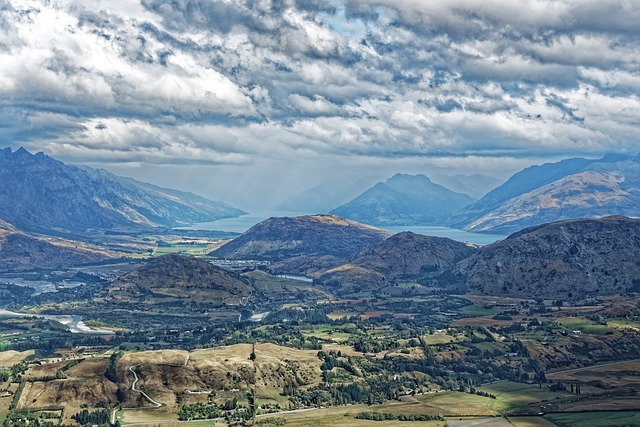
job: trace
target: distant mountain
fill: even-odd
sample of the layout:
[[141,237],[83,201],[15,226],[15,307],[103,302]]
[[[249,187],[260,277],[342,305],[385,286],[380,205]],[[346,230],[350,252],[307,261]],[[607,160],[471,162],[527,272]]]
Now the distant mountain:
[[503,240],[483,247],[475,254],[459,263],[439,278],[440,285],[457,287],[470,293],[507,296],[514,297],[575,299],[590,296],[640,291],[640,220],[615,216],[598,219],[585,219],[561,221],[529,228],[514,234]]
[[272,269],[279,272],[300,273],[338,265],[367,247],[378,243],[389,237],[392,233],[332,215],[311,215],[296,217],[270,218],[257,224],[240,236],[212,252],[211,255],[219,258],[265,260],[273,262]]
[[516,174],[501,186],[490,192],[479,201],[450,216],[446,221],[448,225],[477,232],[509,233],[534,225],[565,219],[613,215],[637,216],[640,211],[640,157],[634,158],[616,155],[608,155],[599,160],[577,159],[570,159],[559,162],[530,167]]
[[476,174],[468,175],[459,174],[455,175],[435,175],[431,177],[432,182],[443,186],[458,193],[465,194],[475,199],[479,199],[492,190],[500,185],[503,181],[487,175],[481,174]]
[[14,152],[7,148],[0,152],[0,218],[23,230],[48,234],[67,233],[80,233],[90,229],[107,230],[162,226],[169,227],[242,215],[244,212],[220,202],[214,202],[192,194],[162,188],[114,175],[106,171],[82,167],[68,166],[41,153],[33,155],[21,148]]
[[109,293],[114,299],[128,302],[142,300],[149,304],[176,304],[180,305],[225,304],[237,305],[241,298],[248,296],[251,292],[252,288],[242,277],[236,274],[215,266],[204,260],[188,256],[170,254],[152,259],[142,266],[122,276],[110,285]]
[[383,183],[378,183],[348,203],[331,211],[330,213],[361,222],[376,225],[402,225],[435,224],[447,216],[473,202],[469,196],[451,191],[441,185],[435,184],[424,175],[416,175],[396,174]]
[[295,212],[327,213],[332,209],[347,202],[355,197],[377,180],[372,177],[361,177],[352,179],[343,177],[329,180],[322,183],[311,188],[295,194],[291,196],[275,207],[275,209],[280,211]]

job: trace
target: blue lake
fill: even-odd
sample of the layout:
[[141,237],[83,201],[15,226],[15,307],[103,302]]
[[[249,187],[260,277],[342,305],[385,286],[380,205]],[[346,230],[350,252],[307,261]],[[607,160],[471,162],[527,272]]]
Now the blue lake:
[[[454,240],[482,245],[490,244],[507,236],[501,235],[472,233],[462,230],[439,226],[415,225],[417,226],[390,226],[380,227],[396,233],[404,231],[408,231],[429,236],[446,237]],[[270,217],[298,216],[309,214],[304,212],[255,212],[241,217],[235,218],[223,219],[217,221],[195,224],[188,229],[213,230],[228,232],[242,233],[246,231],[254,225]]]

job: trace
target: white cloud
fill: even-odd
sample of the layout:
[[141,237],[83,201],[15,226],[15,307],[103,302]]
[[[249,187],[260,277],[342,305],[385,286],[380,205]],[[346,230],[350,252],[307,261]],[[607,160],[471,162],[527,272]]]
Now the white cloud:
[[294,93],[294,94],[289,95],[289,99],[293,106],[299,110],[310,115],[326,115],[338,113],[338,107],[323,97],[319,95],[314,96],[313,99]]
[[478,1],[466,0],[333,0],[326,2],[294,2],[203,0],[79,1],[11,0],[0,11],[0,141],[58,155],[67,160],[165,164],[206,163],[250,168],[277,162],[309,160],[318,169],[331,170],[332,159],[365,166],[376,160],[388,165],[417,164],[435,159],[456,164],[494,158],[511,159],[511,165],[521,165],[524,159],[556,158],[567,155],[597,155],[609,151],[640,152],[639,97],[640,5],[632,1],[560,0]]

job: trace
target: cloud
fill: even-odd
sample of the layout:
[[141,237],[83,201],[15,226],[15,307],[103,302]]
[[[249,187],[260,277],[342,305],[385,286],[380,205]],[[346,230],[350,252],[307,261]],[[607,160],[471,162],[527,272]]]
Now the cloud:
[[250,168],[271,162],[313,160],[330,172],[333,158],[364,165],[375,159],[397,165],[395,158],[415,165],[428,159],[511,158],[514,165],[528,159],[640,151],[639,99],[640,5],[631,1],[560,0],[478,1],[462,0],[226,1],[221,0],[117,1],[8,0],[0,8],[0,140],[14,146],[22,145],[73,161],[149,163],[157,165],[211,164]]
[[289,99],[293,106],[299,110],[310,115],[328,115],[338,113],[338,107],[321,96],[317,95],[312,99],[298,94],[289,94]]

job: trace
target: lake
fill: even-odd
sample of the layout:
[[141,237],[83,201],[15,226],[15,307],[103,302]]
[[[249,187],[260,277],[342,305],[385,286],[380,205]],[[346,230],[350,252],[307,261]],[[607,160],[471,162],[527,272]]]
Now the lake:
[[[484,245],[493,243],[505,237],[504,235],[472,233],[462,230],[439,226],[415,225],[417,226],[388,226],[380,227],[396,233],[404,231],[408,231],[429,236],[446,237],[456,241],[469,242],[480,245]],[[210,222],[195,224],[187,229],[204,230],[213,230],[238,233],[243,233],[256,224],[270,217],[286,217],[305,215],[310,214],[303,212],[278,212],[271,211],[267,212],[256,212],[236,218],[231,218]]]

